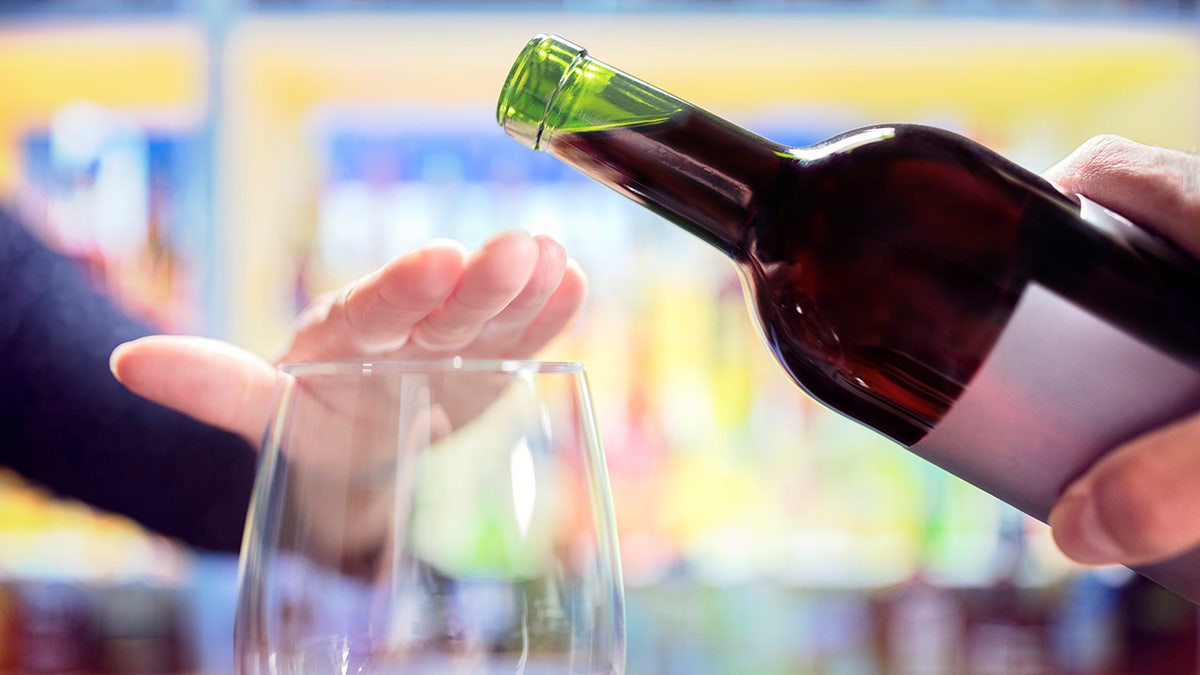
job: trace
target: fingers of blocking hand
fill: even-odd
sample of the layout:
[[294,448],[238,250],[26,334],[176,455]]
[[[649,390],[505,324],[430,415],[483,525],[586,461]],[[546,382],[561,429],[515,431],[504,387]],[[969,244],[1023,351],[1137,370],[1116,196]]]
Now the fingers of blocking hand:
[[547,237],[540,236],[533,238],[539,247],[537,263],[525,287],[501,312],[486,323],[471,346],[464,350],[464,356],[477,356],[483,358],[512,357],[511,351],[524,352],[520,345],[531,325],[537,320],[562,284],[568,263],[566,252],[560,244]]
[[532,278],[540,257],[540,245],[528,233],[513,231],[496,236],[468,258],[459,283],[445,303],[435,309],[414,327],[411,337],[414,344],[430,352],[450,352],[458,350],[474,341],[487,321],[501,313],[525,288]]
[[198,420],[241,435],[254,445],[258,443],[265,427],[275,386],[279,373],[271,364],[250,353],[223,342],[206,338],[174,336],[150,336],[119,345],[110,356],[110,368],[119,381],[136,394],[184,413]]
[[414,327],[448,299],[458,286],[466,265],[466,252],[460,244],[450,241],[437,241],[397,258],[379,270],[360,280],[334,299],[328,316],[313,322],[324,334],[309,349],[317,349],[316,356],[330,358],[346,355],[338,352],[359,353],[377,353],[401,348],[410,338]]
[[[506,344],[504,356],[508,358],[530,358],[568,328],[578,315],[587,291],[587,283],[585,275],[574,261],[569,261],[557,287],[536,316],[516,339]],[[480,344],[484,347],[491,343],[481,337]]]

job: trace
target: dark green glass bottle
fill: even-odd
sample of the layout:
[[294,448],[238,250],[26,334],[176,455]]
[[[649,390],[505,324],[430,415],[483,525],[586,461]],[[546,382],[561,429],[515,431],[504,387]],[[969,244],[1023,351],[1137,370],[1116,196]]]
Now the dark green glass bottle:
[[[751,312],[764,340],[794,381],[820,402],[868,426],[1037,517],[1045,518],[1064,485],[1114,444],[1200,407],[1200,262],[1095,203],[1062,194],[1039,176],[965,137],[925,125],[891,124],[852,130],[810,147],[792,148],[770,141],[594,59],[584,49],[560,38],[542,35],[529,42],[513,67],[499,99],[498,120],[508,133],[533,149],[546,151],[723,251],[741,271]],[[1200,600],[1200,565],[1189,591]]]

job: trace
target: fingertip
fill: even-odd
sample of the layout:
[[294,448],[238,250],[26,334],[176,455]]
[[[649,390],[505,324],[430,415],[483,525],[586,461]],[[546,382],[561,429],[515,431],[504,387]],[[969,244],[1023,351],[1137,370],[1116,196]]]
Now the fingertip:
[[[457,273],[464,266],[469,254],[466,246],[457,240],[449,239],[435,239],[410,254],[423,261],[432,273],[445,272]],[[400,259],[406,258],[401,255]]]
[[564,273],[560,281],[557,295],[561,296],[556,300],[566,307],[570,307],[570,321],[581,311],[589,289],[588,277],[578,262],[573,259],[568,259],[565,266]]
[[485,243],[480,250],[480,254],[498,254],[510,259],[527,261],[531,265],[535,263],[542,248],[538,240],[528,232],[521,230],[508,230],[498,234]]
[[1080,481],[1067,490],[1051,512],[1048,520],[1054,540],[1062,552],[1077,562],[1094,565],[1116,563],[1124,553],[1099,515],[1095,496],[1086,482]]
[[158,345],[165,344],[169,347],[171,340],[181,338],[174,338],[170,336],[152,335],[133,339],[117,345],[110,354],[109,363],[110,371],[118,381],[128,385],[130,379],[136,377],[140,362],[144,361],[144,356],[148,353],[153,353]]
[[561,283],[565,272],[567,257],[565,250],[559,243],[548,237],[539,235],[533,238],[538,247],[538,255],[525,287],[514,303],[523,306],[539,306],[545,302]]
[[532,241],[541,235],[535,236],[526,230],[514,228],[500,231],[491,237],[489,239],[485,246],[489,244],[506,241]]
[[[399,255],[374,273],[353,284],[345,293],[343,301],[350,309],[351,315],[363,312],[375,317],[379,312],[393,312],[400,310],[424,314],[445,300],[454,289],[466,265],[468,253],[463,243],[450,239],[435,239],[415,250]],[[384,302],[384,306],[378,306],[377,299]]]
[[438,269],[460,270],[469,256],[469,252],[462,242],[447,238],[438,238],[430,241],[420,248],[413,252],[413,255],[429,263],[431,268]]
[[568,258],[565,268],[565,276],[570,276],[575,284],[579,285],[583,290],[587,290],[588,282],[587,276],[582,267],[577,261],[572,258]]
[[497,235],[484,244],[468,261],[464,279],[459,288],[460,299],[470,306],[480,308],[495,305],[497,310],[515,297],[528,283],[538,268],[542,245],[529,233],[518,230],[510,230]]
[[118,345],[111,351],[108,364],[110,372],[118,381],[122,378],[120,376],[121,364],[123,359],[129,348],[129,343],[125,342]]
[[553,325],[558,325],[560,330],[564,329],[576,319],[582,310],[588,287],[587,278],[582,269],[574,260],[568,260],[564,273],[558,287],[547,302],[542,314],[539,318],[539,323],[548,321]]
[[541,254],[545,256],[566,258],[566,249],[559,241],[548,235],[540,234],[533,237],[534,241],[538,243]]
[[435,238],[428,241],[422,248],[433,250],[440,250],[444,249],[465,254],[467,250],[465,245],[458,240],[451,238]]

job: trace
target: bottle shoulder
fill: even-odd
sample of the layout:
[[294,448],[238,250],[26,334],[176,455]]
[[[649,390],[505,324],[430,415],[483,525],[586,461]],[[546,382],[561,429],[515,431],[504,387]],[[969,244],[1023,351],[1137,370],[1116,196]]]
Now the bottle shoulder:
[[844,159],[860,162],[875,162],[925,160],[987,169],[1007,179],[1027,184],[1038,189],[1057,194],[1048,181],[1000,153],[969,137],[943,128],[913,123],[896,123],[865,126],[843,132],[810,146],[790,149],[788,153],[802,164],[813,164]]

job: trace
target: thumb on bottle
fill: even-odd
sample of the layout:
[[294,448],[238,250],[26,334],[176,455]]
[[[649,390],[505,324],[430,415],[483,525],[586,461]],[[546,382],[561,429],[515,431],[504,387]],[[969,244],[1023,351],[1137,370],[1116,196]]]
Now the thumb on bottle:
[[1078,562],[1089,564],[1119,563],[1137,565],[1158,561],[1184,552],[1200,544],[1200,492],[1194,489],[1200,478],[1200,415],[1196,415],[1145,435],[1111,452],[1065,491],[1048,518],[1056,542],[1064,553]]

